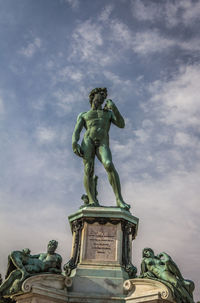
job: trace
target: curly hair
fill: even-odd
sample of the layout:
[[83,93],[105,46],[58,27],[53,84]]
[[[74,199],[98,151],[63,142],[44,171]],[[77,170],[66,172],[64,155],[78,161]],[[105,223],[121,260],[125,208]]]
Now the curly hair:
[[105,93],[104,94],[105,99],[107,96],[107,88],[103,87],[105,88],[95,88],[92,90],[91,91],[89,94],[89,101],[92,106],[92,102],[95,94],[101,92]]
[[49,245],[47,246],[52,245],[57,247],[58,246],[58,242],[55,240],[50,240],[48,244]]

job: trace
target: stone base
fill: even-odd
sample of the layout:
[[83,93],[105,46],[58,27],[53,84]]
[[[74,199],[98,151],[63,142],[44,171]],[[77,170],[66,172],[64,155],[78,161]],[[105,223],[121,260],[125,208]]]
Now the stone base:
[[64,276],[60,275],[52,274],[44,274],[40,275],[37,275],[29,278],[25,280],[22,286],[22,292],[18,294],[12,296],[11,299],[15,300],[18,303],[44,303],[67,302],[68,297],[67,294],[67,289],[66,285],[71,286],[69,279]]
[[[23,283],[22,292],[11,297],[17,303],[67,303],[110,303],[114,302],[119,303],[174,303],[171,292],[165,285],[158,281],[147,279],[133,279],[125,281],[124,286],[124,292],[120,295],[113,294],[113,295],[100,294],[97,288],[97,281],[90,279],[84,283],[81,279],[80,282],[84,284],[78,286],[79,291],[74,291],[72,279],[61,275],[55,275],[47,274],[45,275],[40,275],[29,278]],[[105,288],[113,287],[115,282],[115,278],[105,281]],[[90,286],[90,292],[84,290],[83,285],[88,285],[88,289]],[[99,286],[102,287],[102,280]]]
[[72,281],[73,281],[72,287],[69,292],[80,292],[86,294],[113,296],[123,296],[123,285],[124,281],[128,279],[128,274],[119,266],[106,268],[105,266],[100,267],[94,266],[91,269],[87,266],[78,266],[76,270],[71,274]]
[[124,285],[124,289],[127,295],[125,301],[128,303],[145,303],[149,302],[154,303],[159,303],[163,302],[168,303],[175,303],[172,296],[171,290],[166,286],[162,283],[158,281],[149,279],[143,279],[135,278],[137,279],[132,279],[125,281]]
[[93,295],[118,296],[123,297],[123,285],[124,281],[130,278],[134,278],[136,273],[136,268],[131,264],[132,252],[132,241],[135,237],[137,233],[138,223],[138,218],[132,216],[130,212],[116,207],[84,207],[68,218],[71,226],[73,235],[72,252],[71,259],[65,266],[66,274],[72,278],[73,282],[72,288],[69,292],[83,293],[87,295],[95,294]]

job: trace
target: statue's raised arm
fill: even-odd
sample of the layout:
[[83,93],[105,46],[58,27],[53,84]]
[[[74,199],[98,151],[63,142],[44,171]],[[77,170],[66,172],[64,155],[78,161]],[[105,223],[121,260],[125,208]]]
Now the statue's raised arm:
[[110,99],[109,98],[106,102],[104,109],[104,110],[108,110],[107,109],[112,111],[112,115],[111,119],[112,123],[119,127],[119,128],[123,128],[125,127],[125,123],[124,119],[120,113],[117,107],[114,102]]
[[[100,206],[97,197],[97,192],[96,188],[97,178],[94,174],[94,167],[95,155],[103,165],[108,174],[108,178],[114,192],[117,206],[129,211],[130,205],[126,204],[122,198],[120,181],[119,176],[112,161],[111,151],[109,145],[109,133],[111,122],[120,128],[124,128],[125,124],[124,120],[117,107],[112,100],[108,99],[103,109],[102,106],[107,96],[107,88],[94,88],[89,95],[89,100],[91,107],[89,111],[82,113],[78,116],[72,137],[72,147],[75,154],[83,158],[84,168],[84,185],[87,196],[87,206]],[[79,145],[80,134],[84,127],[86,129],[81,145]]]

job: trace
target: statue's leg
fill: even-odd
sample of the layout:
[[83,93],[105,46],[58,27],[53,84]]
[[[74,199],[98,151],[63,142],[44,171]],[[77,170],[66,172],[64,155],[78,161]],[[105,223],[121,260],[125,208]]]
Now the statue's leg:
[[166,281],[172,284],[179,292],[184,298],[187,298],[187,302],[194,303],[192,296],[192,293],[189,293],[187,289],[186,289],[184,284],[184,280],[181,280],[174,275],[174,274],[169,271],[165,271],[163,272],[162,273],[161,278]]
[[1,283],[0,290],[0,295],[1,293],[4,294],[4,291],[8,290],[12,285],[13,283],[16,279],[20,279],[22,274],[21,275],[21,271],[17,269],[17,270],[12,271],[10,274],[2,284]]
[[83,161],[84,165],[84,184],[85,190],[87,194],[89,201],[89,205],[99,205],[98,200],[96,199],[94,179],[93,180],[94,170],[95,148],[91,140],[87,138],[85,139],[84,137],[81,147],[84,153]]
[[99,160],[101,161],[105,168],[107,172],[109,181],[113,189],[116,199],[116,203],[118,207],[123,208],[129,210],[130,206],[124,202],[121,193],[121,188],[119,176],[116,170],[112,161],[112,157],[111,152],[108,145],[102,145],[97,149],[96,153]]

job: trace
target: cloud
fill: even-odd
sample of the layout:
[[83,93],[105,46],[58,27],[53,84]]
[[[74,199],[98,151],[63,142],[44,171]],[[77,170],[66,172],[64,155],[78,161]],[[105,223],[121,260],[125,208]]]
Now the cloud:
[[190,39],[186,41],[182,41],[176,38],[172,38],[165,36],[157,30],[147,30],[145,31],[136,33],[133,37],[131,41],[131,46],[133,51],[138,54],[141,55],[147,55],[157,53],[169,52],[170,48],[179,48],[180,50],[192,52],[199,52],[200,50],[200,41],[198,38],[194,39]]
[[141,0],[132,0],[131,3],[133,16],[140,21],[150,22],[155,24],[158,22],[164,23],[168,27],[173,27],[181,24],[185,26],[193,25],[199,17],[200,13],[200,1],[182,0],[184,1],[166,1],[161,3],[157,2]]
[[77,82],[81,82],[84,76],[83,72],[79,69],[76,68],[75,70],[73,66],[71,66],[68,65],[63,68],[59,70],[58,71],[55,77],[56,81],[66,82],[67,80],[71,80]]
[[110,24],[111,33],[110,34],[110,38],[116,42],[120,42],[122,47],[130,48],[132,44],[133,38],[133,33],[132,33],[127,25],[121,21],[117,19],[113,19]]
[[200,127],[200,113],[199,90],[199,82],[200,72],[199,65],[189,65],[180,67],[178,74],[174,75],[173,79],[167,82],[159,81],[154,82],[149,88],[152,94],[151,102],[154,102],[155,107],[160,113],[160,120],[165,123],[169,125],[173,125],[179,128],[194,127]]
[[153,2],[146,2],[139,0],[132,0],[131,3],[133,16],[139,20],[142,21],[154,21],[156,17],[161,15],[159,14],[162,14],[161,6]]
[[115,43],[120,43],[121,52],[124,50],[129,50],[134,52],[141,56],[152,55],[150,54],[168,52],[172,48],[179,48],[180,50],[192,52],[200,52],[200,38],[190,38],[184,41],[174,37],[170,37],[163,32],[157,29],[151,29],[153,30],[145,29],[139,32],[132,32],[126,24],[119,20],[116,19],[111,21],[109,27],[110,27],[110,31],[109,35],[111,40]]
[[54,140],[56,137],[56,133],[53,129],[49,128],[42,127],[38,127],[36,132],[36,136],[40,143],[48,143],[54,141]]
[[91,22],[92,21],[88,20],[77,26],[77,27],[74,31],[72,37],[74,41],[73,42],[73,55],[80,55],[82,60],[86,59],[95,60],[96,58],[95,52],[99,50],[97,49],[103,45],[103,39],[101,31],[102,31],[101,26]]
[[196,137],[191,134],[185,133],[186,132],[177,131],[175,134],[174,140],[174,144],[180,146],[184,148],[190,147],[194,148],[198,148],[200,147],[200,143],[197,137]]
[[29,43],[27,46],[22,48],[19,52],[21,54],[28,58],[31,58],[36,52],[38,50],[41,48],[42,43],[40,38],[36,37],[33,41],[34,42]]
[[2,116],[5,112],[3,99],[0,95],[0,117],[2,117]]
[[[179,70],[169,79],[164,78],[154,82],[148,86],[144,87],[143,93],[148,101],[140,101],[137,111],[139,118],[137,124],[134,125],[135,113],[129,110],[129,117],[124,130],[114,130],[117,134],[111,136],[111,147],[113,154],[114,162],[118,165],[122,180],[132,179],[133,180],[141,180],[163,178],[172,174],[177,171],[184,172],[194,171],[200,157],[200,142],[199,138],[200,130],[200,107],[198,93],[200,70],[198,65],[181,66]],[[116,98],[126,99],[126,90],[133,96],[137,88],[137,84],[129,80],[125,81],[118,76],[105,71],[105,74],[113,83],[111,87]],[[123,87],[124,91],[118,93],[119,88]]]
[[[0,218],[0,227],[3,232],[1,235],[1,240],[4,244],[1,248],[0,268],[2,276],[5,274],[7,263],[7,257],[9,253],[14,250],[21,250],[26,247],[30,248],[32,254],[40,253],[46,251],[48,241],[55,238],[59,243],[57,252],[61,254],[63,258],[63,264],[69,260],[71,247],[65,243],[71,243],[71,233],[69,225],[66,226],[66,208],[53,204],[50,205],[45,198],[39,207],[31,208],[21,205],[20,209],[13,211],[12,212],[9,206],[10,211],[1,209]],[[16,197],[12,197],[11,201],[16,200]],[[37,242],[33,240],[37,238]],[[7,202],[9,201],[5,200],[3,201]]]
[[140,55],[145,55],[155,53],[161,53],[164,51],[166,51],[171,47],[175,46],[177,43],[175,40],[163,37],[157,30],[151,31],[147,30],[149,31],[139,32],[141,33],[136,33],[133,39],[132,40],[132,48],[134,52]]
[[103,22],[107,22],[110,18],[110,16],[114,8],[114,6],[112,5],[106,5],[102,11],[99,17],[99,20]]
[[[83,96],[87,96],[87,92],[86,88],[81,85],[73,91],[68,91],[68,88],[59,89],[54,92],[54,95],[55,101],[58,107],[59,113],[61,113],[66,114],[64,113],[69,113],[74,108],[74,104],[78,103],[78,102],[83,100]],[[60,111],[61,109],[61,112]]]
[[[97,22],[92,20],[92,18],[81,23],[75,28],[72,34],[72,45],[71,43],[72,49],[71,54],[68,59],[71,60],[75,60],[78,62],[82,63],[86,62],[93,65],[93,70],[95,64],[99,67],[104,67],[113,64],[113,62],[119,61],[119,50],[112,44],[114,40],[112,36],[112,32],[110,30],[110,21],[108,24],[104,22],[102,18],[106,18],[101,15],[97,17]],[[115,47],[115,52],[113,52],[113,47]],[[87,70],[89,67],[87,65]]]
[[80,4],[79,0],[63,0],[70,5],[73,9],[77,9],[78,8]]
[[[141,56],[151,55],[157,53],[161,54],[164,52],[169,52],[172,48],[191,53],[192,52],[200,52],[200,38],[188,37],[184,41],[182,38],[173,36],[168,33],[156,28],[151,30],[145,28],[140,31],[132,31],[129,25],[117,18],[110,18],[108,23],[104,21],[108,18],[113,8],[109,6],[105,8],[97,19],[97,23],[93,21],[92,18],[81,23],[75,28],[72,34],[72,49],[71,54],[69,57],[69,61],[75,59],[81,62],[89,62],[90,64],[98,64],[99,67],[106,67],[112,64],[126,59],[127,55],[130,57],[130,52],[133,52]],[[82,75],[78,73],[73,76],[75,80],[80,79]],[[69,71],[63,72],[65,76]],[[157,7],[156,4],[153,5]]]

